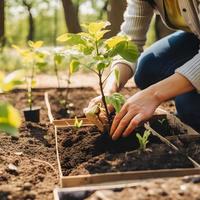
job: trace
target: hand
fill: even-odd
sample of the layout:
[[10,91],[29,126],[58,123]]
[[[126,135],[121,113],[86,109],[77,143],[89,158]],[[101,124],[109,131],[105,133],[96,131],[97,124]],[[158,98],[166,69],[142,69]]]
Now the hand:
[[129,135],[141,122],[146,120],[150,118],[153,114],[158,106],[159,106],[161,102],[153,92],[147,89],[142,91],[141,91],[134,95],[130,98],[127,101],[123,106],[121,110],[115,117],[111,128],[110,135],[114,141],[115,140],[116,140],[121,136],[125,137]]
[[[102,106],[102,98],[103,97],[99,96],[91,100],[88,107],[84,109],[84,112],[88,120],[92,123],[96,125],[101,132],[103,132],[105,126],[108,122],[105,110]],[[109,112],[112,112],[114,110],[113,106],[109,105],[108,104],[108,108]]]

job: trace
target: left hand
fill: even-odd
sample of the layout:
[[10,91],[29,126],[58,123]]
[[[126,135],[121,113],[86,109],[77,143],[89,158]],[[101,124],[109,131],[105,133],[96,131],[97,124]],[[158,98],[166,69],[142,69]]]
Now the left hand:
[[144,90],[139,92],[128,99],[127,101],[123,106],[120,112],[114,118],[110,132],[110,136],[111,136],[113,140],[116,140],[121,136],[125,137],[129,135],[140,123],[150,118],[154,113],[156,109],[161,103],[161,102],[157,96],[152,91],[147,89]]

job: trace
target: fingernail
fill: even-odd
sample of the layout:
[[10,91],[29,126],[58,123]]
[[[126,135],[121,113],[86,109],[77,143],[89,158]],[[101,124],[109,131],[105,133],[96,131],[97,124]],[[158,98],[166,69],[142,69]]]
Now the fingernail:
[[117,138],[116,136],[112,136],[112,140],[114,141],[118,139]]

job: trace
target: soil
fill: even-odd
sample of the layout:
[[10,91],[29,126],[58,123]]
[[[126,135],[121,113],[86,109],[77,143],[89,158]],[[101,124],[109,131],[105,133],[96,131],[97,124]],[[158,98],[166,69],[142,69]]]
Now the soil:
[[[97,94],[95,90],[91,88],[76,88],[76,90],[72,89],[69,89],[68,98],[69,99],[67,105],[63,105],[62,101],[67,101],[67,90],[65,89],[60,89],[60,92],[56,93],[59,95],[55,95],[55,91],[53,91],[53,90],[49,92],[49,99],[51,106],[51,108],[54,119],[69,118],[74,118],[75,116],[79,117],[83,117],[84,116],[83,112],[83,108],[87,107],[91,99],[97,96]],[[69,107],[69,109],[66,109],[66,107]],[[80,100],[81,98],[81,102]]]
[[[18,138],[11,137],[1,134],[0,137],[0,200],[30,200],[34,199],[41,200],[49,200],[53,199],[52,189],[58,184],[58,176],[57,161],[55,147],[54,129],[49,123],[47,112],[44,100],[44,92],[48,91],[51,94],[53,94],[53,100],[55,100],[53,107],[58,118],[63,116],[56,112],[60,109],[60,104],[57,104],[59,95],[55,89],[50,89],[46,90],[40,89],[34,90],[34,106],[41,106],[41,122],[38,124],[23,121],[22,127],[20,129]],[[74,167],[74,172],[79,165],[84,164],[85,161],[90,159],[90,156],[96,156],[94,143],[95,141],[98,148],[103,152],[101,156],[105,156],[108,155],[102,148],[100,144],[101,141],[105,142],[105,135],[102,137],[98,131],[94,129],[86,131],[80,129],[77,133],[72,135],[73,130],[69,129],[66,133],[64,130],[64,134],[61,139],[64,145],[61,147],[63,151],[68,149],[69,150],[68,154],[72,156],[73,159],[69,161],[65,156],[65,162],[72,168],[68,169],[67,174],[73,172],[72,167]],[[96,92],[90,88],[83,94],[83,88],[76,91],[72,89],[69,97],[76,107],[75,114],[79,116],[83,115],[82,108],[86,106],[91,98],[96,97]],[[12,103],[19,110],[23,109],[27,106],[26,97],[26,92],[23,90],[16,90],[10,93],[0,95],[0,100],[4,100]],[[132,89],[127,89],[125,93],[128,97],[136,91]],[[134,139],[129,146],[131,153]],[[88,146],[81,146],[79,143],[88,144]],[[120,148],[120,143],[118,148],[116,142],[115,145],[116,150]],[[91,134],[91,137],[86,138],[84,134],[88,135]],[[106,141],[109,145],[110,142],[109,137]],[[65,96],[65,92],[63,89],[63,96]],[[166,107],[171,109],[171,105]],[[123,147],[121,151],[126,151]],[[83,148],[81,153],[80,147]],[[73,147],[75,150],[73,153]],[[78,159],[81,162],[77,162]]]
[[[0,134],[0,200],[30,200],[34,199],[41,200],[53,200],[53,188],[59,183],[58,177],[57,160],[56,156],[54,132],[54,128],[50,125],[44,100],[44,92],[52,93],[57,97],[57,93],[55,89],[50,89],[46,90],[40,89],[36,89],[34,92],[34,106],[41,106],[41,121],[39,124],[27,122],[23,122],[19,132],[19,137],[16,138]],[[4,100],[11,103],[20,110],[24,109],[27,105],[26,98],[26,91],[19,89],[7,94],[0,94],[0,100]],[[88,101],[85,102],[84,96],[78,91],[78,97],[73,89],[71,97],[74,101],[78,109],[76,109],[78,113],[82,113],[82,106],[87,104]],[[87,92],[95,94],[93,89]],[[94,95],[89,98],[95,97]]]
[[200,183],[200,176],[194,176],[191,177],[163,179],[147,180],[138,182],[133,184],[133,186],[121,187],[117,186],[112,189],[98,189],[100,190],[89,189],[81,191],[71,192],[65,192],[59,193],[60,199],[61,200],[117,200],[122,200],[120,199],[129,200],[185,200],[199,200],[200,194],[200,189],[199,191]]
[[[174,151],[166,145],[161,143],[156,137],[152,136],[149,137],[150,142],[147,151],[143,152],[137,150],[139,146],[137,141],[136,134],[137,133],[143,134],[145,129],[142,125],[136,129],[129,137],[120,139],[113,142],[107,133],[101,133],[94,127],[83,127],[78,130],[73,128],[59,129],[58,132],[58,139],[60,156],[63,175],[73,175],[90,174],[110,172],[129,171],[137,170],[182,168],[192,167],[191,162],[183,155]],[[196,154],[195,159],[200,158],[196,152],[200,152],[200,144],[198,140],[197,144],[185,146],[185,149],[193,155]],[[164,130],[160,133],[165,133],[165,131],[157,121],[157,117],[150,119],[150,125],[157,130]],[[173,132],[166,132],[168,137],[173,134],[178,135],[185,134],[172,127]],[[176,141],[180,148],[185,145],[180,141]]]
[[[70,102],[66,105],[63,105],[62,102],[67,100],[67,90],[62,88],[61,87],[60,92],[58,92],[56,96],[54,90],[49,91],[49,99],[51,106],[51,108],[54,119],[70,118],[74,118],[75,116],[79,117],[83,117],[84,116],[83,112],[83,108],[87,107],[87,106],[91,99],[97,96],[98,95],[96,91],[94,89],[90,88],[76,88],[76,90],[70,89],[69,88],[68,102]],[[121,92],[125,97],[127,99],[134,94],[140,90],[134,87],[130,87],[132,88],[124,88]],[[162,104],[161,107],[171,113],[175,113],[175,106],[173,101],[169,101]],[[66,109],[66,107],[69,107],[69,110]],[[82,99],[82,101],[78,100]]]

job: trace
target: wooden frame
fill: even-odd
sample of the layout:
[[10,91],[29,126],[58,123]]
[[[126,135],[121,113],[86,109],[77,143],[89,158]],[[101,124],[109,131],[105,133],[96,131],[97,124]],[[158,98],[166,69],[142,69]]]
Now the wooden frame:
[[[57,200],[61,200],[60,198],[60,194],[67,194],[79,192],[86,191],[90,191],[92,192],[100,190],[108,190],[117,189],[128,188],[137,186],[141,186],[141,183],[145,183],[149,181],[151,181],[151,179],[147,179],[149,180],[137,180],[125,181],[111,182],[108,184],[103,183],[99,184],[92,185],[86,186],[75,187],[63,188],[55,188],[53,192],[54,192],[54,199]],[[71,200],[69,199],[64,199],[67,200]]]
[[[60,183],[61,187],[73,187],[87,185],[112,182],[123,180],[123,181],[134,180],[150,179],[154,178],[175,177],[179,177],[183,176],[190,175],[200,174],[200,168],[192,168],[170,169],[153,170],[133,171],[124,172],[110,173],[105,173],[88,175],[68,176],[64,176],[62,172],[58,147],[58,142],[57,133],[58,129],[61,129],[65,127],[59,127],[55,126],[56,151],[57,155],[59,173],[60,177]],[[191,140],[195,140],[200,138],[200,134],[194,134],[192,135],[183,135],[179,137],[182,137],[184,140],[188,141],[188,136],[190,141]],[[173,140],[175,136],[171,136],[170,135],[169,140]]]

